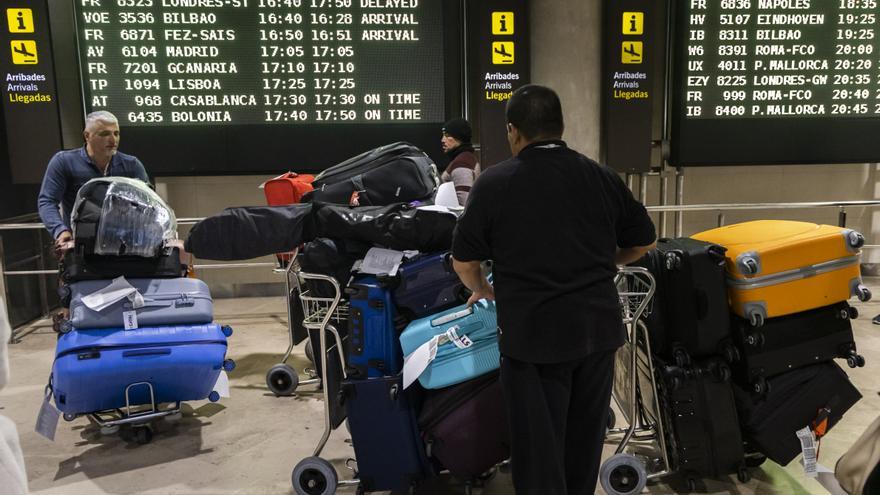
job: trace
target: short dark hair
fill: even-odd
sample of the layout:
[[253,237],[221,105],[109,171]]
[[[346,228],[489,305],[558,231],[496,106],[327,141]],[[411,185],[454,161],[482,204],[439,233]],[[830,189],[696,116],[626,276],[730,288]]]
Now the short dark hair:
[[514,91],[506,106],[506,116],[507,122],[515,126],[526,139],[532,140],[538,138],[557,138],[562,136],[564,129],[564,124],[560,100],[556,92],[547,87],[538,85],[525,85]]

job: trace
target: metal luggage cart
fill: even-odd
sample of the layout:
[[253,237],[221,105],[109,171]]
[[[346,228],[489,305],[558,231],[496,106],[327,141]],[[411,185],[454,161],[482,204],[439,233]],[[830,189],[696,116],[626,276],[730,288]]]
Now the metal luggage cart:
[[[291,480],[295,493],[299,495],[327,495],[335,493],[338,485],[358,485],[360,480],[340,480],[333,465],[323,458],[319,457],[332,431],[338,427],[346,419],[338,398],[340,383],[346,378],[343,340],[335,325],[347,321],[349,308],[348,302],[342,300],[342,289],[339,284],[333,277],[303,272],[289,266],[288,273],[292,273],[304,313],[303,325],[306,329],[316,330],[320,336],[318,348],[314,348],[315,356],[322,357],[321,375],[320,379],[323,387],[325,429],[312,456],[301,460],[293,469]],[[307,286],[315,282],[329,284],[335,289],[334,297],[315,297]],[[332,343],[327,341],[332,337]]]
[[667,475],[672,472],[669,459],[664,428],[647,329],[643,319],[651,313],[656,280],[647,269],[638,267],[622,267],[615,278],[621,304],[623,321],[627,335],[626,341],[615,356],[615,375],[612,397],[623,415],[626,426],[614,429],[615,420],[613,410],[609,410],[609,422],[606,440],[619,442],[615,454],[604,462],[600,468],[599,481],[606,492],[611,495],[640,493],[649,480]]
[[[285,277],[288,331],[289,335],[289,345],[280,362],[269,369],[266,375],[266,381],[268,389],[277,396],[288,396],[293,394],[300,385],[318,384],[322,382],[315,369],[304,369],[303,372],[307,378],[302,379],[294,368],[287,363],[295,346],[305,339],[305,353],[310,362],[315,363],[314,342],[301,333],[310,329],[318,329],[318,322],[314,321],[322,306],[327,306],[334,299],[327,297],[322,298],[306,294],[308,290],[302,273],[296,259],[296,251],[293,251],[286,267],[277,269],[275,273],[284,273]],[[348,307],[344,303],[335,308],[331,319],[337,324],[343,323],[348,316]],[[301,330],[296,327],[302,320]]]

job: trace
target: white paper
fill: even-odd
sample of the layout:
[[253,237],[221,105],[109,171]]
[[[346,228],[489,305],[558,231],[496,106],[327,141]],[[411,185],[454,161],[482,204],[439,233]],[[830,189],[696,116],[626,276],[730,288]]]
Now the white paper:
[[123,314],[124,329],[127,330],[138,329],[137,313],[133,310],[129,311],[124,311]]
[[225,370],[221,370],[221,371],[213,388],[214,391],[217,391],[220,396],[224,398],[230,398],[229,380],[228,375]]
[[433,211],[437,212],[446,213],[457,216],[454,210],[461,210],[461,207],[453,208],[447,206],[439,205],[426,205],[417,207],[418,210]]
[[418,379],[428,366],[436,357],[438,342],[441,336],[436,334],[432,339],[418,347],[415,351],[408,355],[404,358],[403,375],[403,383],[404,389],[408,388],[412,383]]
[[807,477],[815,478],[818,476],[817,465],[817,455],[815,438],[812,431],[808,425],[802,429],[797,431],[796,434],[800,442],[803,455],[802,463],[804,467],[804,472]]
[[382,274],[395,275],[404,257],[404,252],[381,248],[373,247],[367,253],[359,268],[360,273],[379,275]]
[[60,414],[60,413],[50,401],[51,395],[50,395],[45,398],[39,411],[36,423],[35,430],[37,433],[54,442],[54,439]]
[[439,186],[436,195],[434,203],[437,205],[447,207],[457,207],[461,206],[459,203],[453,182],[445,182]]
[[82,301],[88,308],[99,312],[124,299],[130,299],[134,308],[140,308],[145,304],[142,295],[132,286],[127,281],[124,277],[118,277],[111,282],[108,286],[93,293],[83,297]]

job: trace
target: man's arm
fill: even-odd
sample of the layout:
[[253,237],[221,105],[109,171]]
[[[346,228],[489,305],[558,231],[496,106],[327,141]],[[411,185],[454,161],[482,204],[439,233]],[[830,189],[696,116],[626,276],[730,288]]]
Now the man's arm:
[[656,247],[656,241],[651,244],[646,246],[637,246],[625,248],[618,248],[615,257],[615,263],[618,265],[627,265],[638,260],[651,250]]
[[137,157],[133,157],[134,159],[134,178],[139,179],[148,184],[150,184],[150,180],[143,164]]
[[43,223],[54,239],[59,240],[62,234],[66,233],[66,237],[70,237],[69,226],[64,224],[58,208],[67,187],[67,178],[63,170],[63,165],[57,154],[49,161],[38,198],[38,211]]
[[467,302],[468,307],[481,299],[494,300],[495,298],[494,289],[482,272],[480,261],[469,261],[463,262],[453,258],[453,267],[464,285],[473,293]]

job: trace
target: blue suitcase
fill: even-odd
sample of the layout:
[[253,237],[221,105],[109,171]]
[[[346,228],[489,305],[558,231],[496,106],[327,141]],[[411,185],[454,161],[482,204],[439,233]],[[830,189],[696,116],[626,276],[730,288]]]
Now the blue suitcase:
[[465,302],[465,288],[452,266],[451,254],[447,252],[420,255],[401,264],[396,275],[392,277],[380,276],[380,280],[393,289],[392,294],[398,312],[408,321],[428,316]]
[[463,305],[453,308],[432,316],[414,321],[407,326],[400,336],[400,342],[404,356],[409,357],[421,346],[432,340],[435,336],[439,337],[436,356],[419,376],[419,381],[424,388],[431,389],[442,388],[469,380],[499,368],[500,356],[498,345],[496,310],[494,301],[481,300],[470,308]]
[[360,378],[388,376],[398,374],[402,366],[402,355],[398,339],[399,332],[396,327],[397,314],[390,290],[373,276],[363,276],[353,281],[346,290],[350,299],[348,353],[348,364],[354,371],[355,377]]
[[[146,327],[132,330],[112,329],[76,330],[61,336],[58,340],[51,381],[56,406],[64,413],[81,414],[123,408],[126,404],[126,389],[130,384],[147,382],[152,386],[156,404],[207,399],[218,400],[217,396],[211,393],[222,368],[231,369],[233,361],[226,361],[227,338],[232,329],[215,324],[201,325]],[[131,404],[150,404],[150,386],[138,385],[129,389]]]
[[408,489],[423,479],[431,476],[433,472],[417,422],[417,412],[420,408],[420,391],[417,386],[404,391],[401,382],[402,377],[398,375],[364,380],[351,380],[344,382],[342,387],[353,448],[356,456],[358,476],[362,490],[366,492],[393,490],[408,493]]

